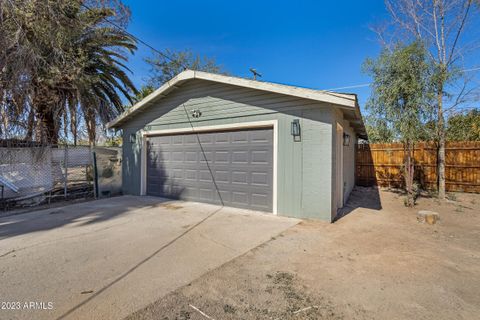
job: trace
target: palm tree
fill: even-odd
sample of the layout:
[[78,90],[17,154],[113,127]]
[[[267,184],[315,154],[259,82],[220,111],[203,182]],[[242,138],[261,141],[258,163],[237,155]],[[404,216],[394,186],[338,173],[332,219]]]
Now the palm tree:
[[[76,142],[78,117],[83,116],[88,133],[90,144],[95,142],[97,120],[104,124],[123,111],[122,94],[131,104],[137,91],[127,74],[129,70],[125,63],[128,59],[127,53],[133,53],[136,49],[135,40],[123,30],[109,25],[104,22],[113,12],[107,9],[97,8],[95,9],[79,10],[77,19],[81,22],[79,31],[71,34],[70,42],[74,53],[66,56],[72,57],[68,67],[71,73],[47,89],[48,93],[44,91],[43,96],[49,98],[48,105],[45,109],[41,103],[36,106],[37,110],[43,113],[38,118],[50,120],[43,122],[47,136],[48,142],[55,144],[58,140],[58,122],[62,119],[70,119],[71,131]],[[67,120],[63,125],[67,127]]]
[[[125,64],[129,54],[136,50],[136,41],[122,29],[114,27],[107,23],[107,19],[117,19],[114,8],[108,8],[100,5],[86,8],[84,4],[96,3],[89,0],[59,0],[55,1],[35,0],[14,0],[0,3],[0,44],[6,44],[0,50],[0,110],[13,111],[11,116],[4,117],[0,111],[0,118],[10,120],[9,123],[22,123],[27,138],[35,135],[36,140],[54,144],[58,143],[59,131],[61,127],[68,133],[68,125],[74,138],[77,136],[77,125],[83,120],[87,129],[90,142],[94,142],[97,122],[107,122],[123,110],[123,97],[131,103],[137,91],[126,73],[130,71]],[[26,97],[20,100],[11,97]]]
[[82,62],[78,76],[73,83],[75,88],[70,100],[66,100],[70,114],[70,119],[76,119],[75,109],[78,103],[88,131],[89,140],[92,144],[95,140],[97,119],[102,123],[106,123],[124,110],[121,94],[132,104],[134,101],[134,96],[139,93],[126,73],[131,70],[124,64],[128,59],[126,53],[133,53],[136,49],[135,40],[121,29],[104,25],[104,16],[110,11],[98,10],[95,12],[83,12],[87,16],[81,19],[88,22],[86,27],[77,37],[75,44],[82,54],[77,59]]

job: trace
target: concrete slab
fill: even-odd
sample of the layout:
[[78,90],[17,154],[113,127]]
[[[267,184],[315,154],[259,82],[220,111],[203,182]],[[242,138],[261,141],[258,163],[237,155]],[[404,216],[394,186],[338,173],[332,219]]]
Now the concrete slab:
[[16,302],[10,306],[19,310],[0,310],[0,319],[120,319],[157,300],[163,296],[259,245],[297,223],[296,219],[278,217],[250,211],[189,202],[169,201],[160,198],[123,196],[8,217],[0,218],[0,297],[3,302]]

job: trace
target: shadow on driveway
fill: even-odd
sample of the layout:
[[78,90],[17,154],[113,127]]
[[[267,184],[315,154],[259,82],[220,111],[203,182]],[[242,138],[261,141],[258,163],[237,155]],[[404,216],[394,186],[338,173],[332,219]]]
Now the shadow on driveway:
[[[54,309],[35,314],[35,319],[120,319],[149,304],[179,287],[187,284],[209,271],[260,245],[299,222],[295,219],[274,216],[246,210],[189,202],[164,200],[160,198],[124,196],[60,208],[0,219],[0,224],[3,240],[0,240],[1,249],[8,252],[0,257],[2,268],[0,279],[3,294],[11,301],[22,301],[28,297],[42,297],[54,303]],[[4,314],[6,318],[31,319],[32,314],[21,310],[13,310]]]
[[143,197],[116,197],[107,199],[95,200],[62,207],[47,209],[0,218],[0,240],[21,235],[42,231],[52,230],[69,224],[78,222],[82,225],[93,224],[109,220],[122,215],[136,209],[147,208],[151,208],[171,200],[161,198]]

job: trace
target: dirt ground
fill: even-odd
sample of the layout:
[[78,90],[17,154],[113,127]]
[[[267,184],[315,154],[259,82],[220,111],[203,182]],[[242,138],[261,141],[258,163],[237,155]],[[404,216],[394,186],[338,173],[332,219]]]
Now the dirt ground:
[[[358,187],[351,197],[344,217],[333,224],[316,221],[305,221],[240,257],[212,271],[130,316],[129,319],[372,319],[478,319],[480,312],[480,194],[452,194],[449,201],[441,202],[433,198],[421,198],[414,209],[404,208],[402,196],[396,193]],[[434,226],[416,222],[416,213],[420,208],[440,212],[440,221]]]

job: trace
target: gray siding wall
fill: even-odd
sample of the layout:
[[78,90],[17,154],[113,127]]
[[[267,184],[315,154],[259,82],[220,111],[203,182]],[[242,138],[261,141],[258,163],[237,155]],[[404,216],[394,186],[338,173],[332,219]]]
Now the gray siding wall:
[[[153,130],[160,130],[190,127],[183,107],[189,112],[193,109],[200,109],[203,115],[197,119],[190,118],[196,127],[270,120],[278,120],[277,193],[277,214],[287,216],[331,220],[332,206],[332,185],[330,180],[332,176],[332,124],[335,118],[334,110],[331,106],[314,101],[262,91],[230,86],[202,80],[193,80],[186,83],[162,99],[145,109],[123,125],[123,189],[126,194],[140,194],[141,152],[140,130],[148,126]],[[302,136],[300,142],[294,142],[290,132],[291,121],[296,118],[300,119]],[[137,142],[132,144],[128,141],[131,133],[137,134]]]
[[[350,142],[349,146],[343,146],[343,177],[344,203],[346,203],[355,184],[355,154],[356,134],[353,129],[350,125],[349,121],[345,120],[341,111],[336,109],[335,115],[336,121],[343,127],[344,133],[350,135]],[[343,139],[343,137],[336,137],[336,139]],[[336,130],[334,130],[334,134],[336,135]]]

